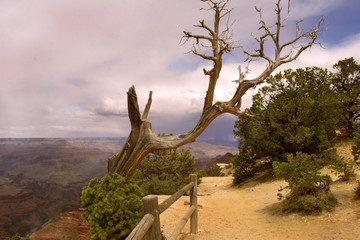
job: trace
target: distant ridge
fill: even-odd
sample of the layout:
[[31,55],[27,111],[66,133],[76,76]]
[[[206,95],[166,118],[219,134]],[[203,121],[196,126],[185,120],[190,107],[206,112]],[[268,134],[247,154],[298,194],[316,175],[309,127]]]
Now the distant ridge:
[[[82,187],[88,184],[89,180],[94,177],[102,178],[107,173],[107,159],[121,150],[126,139],[114,137],[97,137],[93,138],[0,138],[0,240],[19,232],[23,236],[36,230],[51,219],[58,219],[61,212],[76,211],[80,206],[80,197]],[[238,150],[234,147],[210,144],[205,142],[193,142],[178,149],[189,149],[198,161],[205,166],[211,165],[215,162],[219,161],[219,157],[228,153],[235,154]]]
[[[60,139],[71,140],[75,145],[77,141],[78,142],[86,141],[90,142],[94,142],[102,140],[107,140],[123,144],[127,138],[125,137],[27,137],[23,138],[23,137],[19,138],[5,137],[0,137],[0,143],[2,142],[15,141],[21,141],[25,142],[35,140],[41,141],[52,140],[62,140]],[[237,147],[238,142],[234,139],[222,137],[220,138],[212,138],[205,136],[207,135],[202,136],[201,134],[196,142],[204,143],[202,142],[208,143],[214,145],[220,145],[224,146]]]

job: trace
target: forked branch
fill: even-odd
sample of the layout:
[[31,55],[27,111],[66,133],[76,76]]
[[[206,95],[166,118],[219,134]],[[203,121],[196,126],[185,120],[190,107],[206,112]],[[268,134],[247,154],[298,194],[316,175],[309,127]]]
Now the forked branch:
[[[194,34],[190,32],[184,31],[184,39],[188,40],[193,39],[195,40],[191,52],[196,55],[206,60],[209,60],[213,62],[213,67],[209,70],[203,69],[205,75],[209,76],[209,83],[205,98],[203,110],[204,111],[208,110],[213,104],[214,94],[215,89],[222,67],[222,57],[224,53],[229,53],[234,50],[233,42],[231,42],[231,31],[229,21],[227,21],[223,29],[221,29],[221,21],[224,17],[228,17],[233,9],[227,9],[228,0],[217,1],[209,0],[207,2],[209,9],[214,12],[214,24],[212,28],[207,25],[204,20],[200,21],[195,27],[199,28],[207,33],[207,35],[202,35]],[[208,48],[210,53],[207,53]]]
[[[194,42],[191,52],[205,60],[211,61],[213,64],[212,68],[208,70],[204,69],[204,74],[209,77],[209,82],[204,102],[204,106],[199,120],[195,127],[187,133],[173,136],[159,136],[153,132],[151,125],[147,118],[150,110],[152,95],[151,91],[142,118],[140,114],[135,88],[131,87],[128,92],[128,110],[131,126],[131,131],[128,138],[121,151],[116,155],[109,159],[108,166],[109,173],[117,172],[124,176],[129,180],[132,176],[141,160],[148,154],[156,150],[173,149],[194,141],[209,125],[213,120],[222,114],[226,113],[230,113],[239,117],[243,117],[247,114],[240,112],[241,103],[241,99],[248,89],[261,83],[278,67],[283,64],[293,61],[304,51],[312,46],[316,41],[322,19],[320,19],[316,27],[304,33],[300,25],[301,21],[296,22],[296,34],[293,39],[281,44],[281,32],[288,17],[290,0],[288,0],[288,10],[285,17],[282,16],[281,0],[277,0],[275,7],[276,20],[274,24],[268,25],[262,17],[262,10],[259,8],[255,8],[258,13],[260,18],[259,25],[259,29],[262,33],[259,38],[254,38],[258,45],[258,48],[251,52],[243,49],[243,53],[247,56],[246,62],[247,66],[243,72],[240,65],[239,72],[238,82],[235,93],[229,101],[221,102],[214,102],[214,94],[216,86],[222,67],[222,60],[223,54],[234,51],[234,42],[231,41],[231,25],[229,25],[229,17],[224,25],[222,25],[222,19],[229,16],[232,10],[227,8],[228,0],[200,0],[208,4],[209,9],[214,13],[214,24],[211,28],[203,19],[195,26],[208,34],[195,34],[184,30],[183,40],[188,41],[193,40]],[[245,79],[248,69],[249,63],[259,59],[265,60],[267,64],[263,72],[253,79]],[[270,42],[275,52],[270,55],[265,51],[265,42]]]
[[[316,26],[308,31],[304,32],[300,25],[302,21],[296,21],[296,34],[294,38],[284,43],[281,43],[281,32],[284,27],[284,24],[289,15],[290,7],[290,0],[288,0],[288,11],[285,17],[282,16],[281,0],[277,0],[275,11],[277,16],[276,21],[273,25],[269,25],[262,19],[262,10],[258,8],[255,8],[260,17],[260,25],[259,30],[263,31],[263,33],[259,38],[255,38],[259,45],[259,48],[254,50],[254,52],[250,52],[244,49],[243,52],[247,57],[246,61],[252,61],[261,59],[266,61],[267,65],[264,71],[258,76],[253,79],[244,81],[239,86],[231,102],[236,102],[248,89],[263,82],[276,68],[283,64],[291,62],[295,60],[307,49],[314,45],[316,42],[323,18],[320,19]],[[273,55],[268,55],[265,51],[265,43],[268,42],[274,50]]]

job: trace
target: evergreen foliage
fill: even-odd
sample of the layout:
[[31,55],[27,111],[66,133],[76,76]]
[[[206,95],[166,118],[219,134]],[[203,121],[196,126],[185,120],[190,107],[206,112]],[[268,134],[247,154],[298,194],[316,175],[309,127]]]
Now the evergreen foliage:
[[143,215],[143,208],[141,200],[143,194],[141,190],[137,185],[126,183],[124,178],[115,173],[111,175],[107,174],[99,183],[98,178],[94,178],[89,182],[88,186],[84,187],[82,191],[81,202],[81,206],[86,209],[83,214],[86,220],[90,223],[91,227],[90,231],[92,239],[99,239],[103,240],[114,239],[125,239],[127,235],[128,235],[141,219]]
[[210,166],[208,169],[199,171],[198,174],[201,177],[215,177],[222,176],[221,173],[221,168],[217,165],[212,165],[214,166]]
[[[279,162],[275,161],[273,164],[274,171],[277,176],[284,178],[288,185],[288,186],[280,188],[278,194],[279,200],[285,198],[283,205],[283,209],[290,212],[297,211],[308,213],[318,213],[324,210],[331,210],[337,205],[337,200],[330,191],[330,184],[332,181],[330,176],[326,175],[321,175],[320,170],[326,163],[323,159],[319,159],[314,155],[310,155],[301,152],[297,152],[296,155],[289,154],[287,158],[288,162]],[[281,193],[288,188],[289,194],[285,196]]]
[[237,185],[243,182],[247,179],[253,176],[256,172],[255,164],[255,160],[250,156],[248,150],[245,146],[241,144],[242,140],[239,143],[239,153],[231,159],[231,161],[233,168],[234,172],[233,173],[233,185]]
[[339,125],[349,137],[353,137],[353,122],[360,120],[360,65],[352,58],[348,58],[338,61],[333,67],[338,71],[333,76],[331,80],[333,88],[339,95],[341,100],[342,116]]
[[16,233],[16,234],[10,237],[7,237],[3,240],[22,240],[22,239],[30,240],[30,238],[29,237],[23,238],[21,236],[19,233]]
[[189,150],[183,150],[179,152],[175,150],[159,150],[147,156],[140,164],[134,176],[134,179],[141,188],[142,188],[146,195],[151,194],[159,195],[164,194],[168,195],[176,192],[185,185],[189,183],[189,174],[193,173],[197,170],[194,167],[194,163],[195,159]]
[[354,122],[353,123],[353,139],[355,144],[353,145],[352,150],[352,154],[354,157],[355,162],[357,162],[359,164],[360,150],[360,127],[358,123]]
[[20,233],[19,235],[18,233],[10,237],[6,237],[5,240],[21,240],[21,238]]
[[330,165],[330,167],[336,175],[338,175],[340,180],[345,181],[353,180],[356,175],[355,171],[356,169],[356,163],[351,159],[344,159],[346,158],[340,156],[334,151],[328,153],[326,156]]
[[358,179],[357,184],[355,190],[355,194],[354,199],[356,200],[360,200],[360,182]]
[[234,134],[244,141],[244,145],[249,148],[251,156],[256,156],[257,158],[268,157],[286,162],[286,155],[298,152],[303,152],[311,154],[323,152],[334,144],[336,126],[341,114],[338,97],[335,92],[330,89],[330,78],[331,74],[327,71],[313,66],[312,68],[298,69],[294,71],[290,69],[270,77],[266,81],[266,85],[260,89],[258,93],[253,96],[253,105],[245,111],[252,116],[236,122]]

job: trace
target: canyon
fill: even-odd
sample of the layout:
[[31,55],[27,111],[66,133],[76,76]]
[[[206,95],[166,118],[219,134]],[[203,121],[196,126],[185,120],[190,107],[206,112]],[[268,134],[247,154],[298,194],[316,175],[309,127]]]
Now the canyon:
[[[119,151],[125,139],[121,138],[74,138],[70,139],[52,138],[8,139],[2,138],[0,142],[0,240],[19,232],[23,236],[27,236],[41,228],[45,224],[61,219],[65,212],[76,211],[80,206],[81,189],[94,177],[100,178],[107,173],[107,159]],[[204,169],[218,162],[228,162],[230,157],[238,150],[230,146],[215,145],[204,142],[196,142],[187,145],[181,149],[189,149],[196,159],[195,164],[198,169]]]

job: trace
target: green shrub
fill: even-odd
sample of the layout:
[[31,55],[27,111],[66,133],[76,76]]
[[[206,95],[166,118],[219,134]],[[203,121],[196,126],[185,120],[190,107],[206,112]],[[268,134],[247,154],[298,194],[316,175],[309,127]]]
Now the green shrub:
[[357,184],[357,185],[355,189],[355,197],[354,195],[355,200],[360,200],[360,182],[358,179]]
[[333,66],[336,71],[334,73],[331,78],[331,83],[333,91],[337,94],[341,104],[342,114],[338,126],[348,137],[352,137],[354,129],[353,126],[353,122],[358,121],[359,117],[358,112],[359,114],[360,98],[359,99],[360,91],[360,83],[359,79],[360,69],[360,65],[351,57],[340,60]]
[[184,186],[189,183],[189,174],[196,172],[194,165],[195,158],[191,154],[189,150],[184,150],[180,152],[173,150],[160,150],[148,155],[140,164],[133,178],[136,183],[142,188],[146,195],[151,194],[159,195],[164,194],[168,195],[176,192]]
[[338,201],[332,193],[320,193],[317,195],[309,195],[311,194],[300,196],[294,199],[290,198],[286,198],[283,203],[283,210],[289,212],[303,212],[307,214],[321,213],[324,209],[330,211],[334,208],[336,207]]
[[199,174],[202,177],[214,177],[221,176],[221,170],[219,166],[218,165],[214,165],[208,168],[209,169],[199,171],[198,175]]
[[147,194],[166,195],[170,195],[174,193],[180,189],[181,188],[178,183],[174,182],[171,180],[161,180],[155,177],[154,178],[147,182],[148,181],[144,181],[141,185],[141,187]]
[[[310,155],[297,151],[296,156],[288,155],[288,162],[274,162],[273,165],[274,171],[277,176],[284,178],[288,185],[288,186],[280,188],[278,194],[279,200],[285,198],[283,209],[286,211],[302,211],[306,213],[315,213],[320,212],[323,210],[331,210],[336,206],[337,202],[336,198],[330,193],[330,184],[332,181],[330,176],[326,175],[321,175],[320,170],[324,165],[325,161],[314,156],[315,155]],[[291,192],[285,197],[281,192],[287,189]]]
[[339,100],[336,94],[331,88],[330,78],[331,74],[325,69],[315,67],[311,68],[299,69],[293,70],[289,69],[267,78],[266,83],[253,97],[252,106],[244,111],[252,116],[236,120],[234,134],[241,139],[250,150],[251,156],[256,155],[257,158],[270,157],[275,160],[280,161],[286,161],[286,155],[298,152],[304,152],[310,154],[314,154],[321,153],[334,145],[336,138],[336,125],[341,117],[341,109]]
[[11,237],[6,237],[5,240],[21,240],[21,238],[20,234],[16,233],[18,234],[16,234]]
[[360,151],[360,127],[358,123],[354,122],[353,123],[353,133],[352,131],[353,139],[355,144],[352,147],[352,154],[354,158],[355,162],[359,164],[358,159],[359,161]]
[[[26,238],[21,238],[21,235],[18,233],[16,233],[16,234],[10,237],[6,237],[5,240],[19,240],[24,239]],[[26,240],[30,240],[31,239],[27,237]]]
[[356,176],[355,169],[356,171],[356,165],[354,161],[350,160],[346,160],[342,157],[340,157],[337,153],[333,153],[332,156],[329,156],[330,160],[330,167],[336,175],[338,175],[340,180],[344,181],[348,181],[352,179]]
[[206,170],[207,177],[208,176],[220,176],[221,174],[221,169],[218,165],[214,165],[210,167]]
[[86,209],[83,214],[86,220],[90,223],[91,227],[90,231],[92,239],[99,239],[103,240],[112,239],[125,239],[127,235],[128,235],[141,219],[143,215],[141,197],[142,199],[143,194],[141,190],[137,185],[126,183],[124,178],[115,173],[111,175],[107,174],[99,183],[98,178],[94,178],[89,182],[88,186],[84,187],[82,191],[81,202],[81,206]]
[[234,170],[233,173],[233,185],[235,185],[239,184],[243,182],[247,179],[253,177],[256,172],[255,164],[255,160],[250,156],[247,150],[244,146],[240,146],[240,143],[239,145],[239,154],[232,158],[231,161]]

